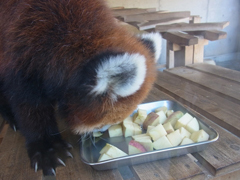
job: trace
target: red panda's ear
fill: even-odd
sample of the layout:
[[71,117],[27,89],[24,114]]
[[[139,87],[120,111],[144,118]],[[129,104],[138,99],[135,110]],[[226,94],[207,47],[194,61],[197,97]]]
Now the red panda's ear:
[[153,53],[155,60],[156,63],[159,58],[160,58],[162,46],[162,37],[160,33],[145,33],[138,36],[142,39],[141,40],[146,47],[150,49],[150,51]]
[[107,93],[113,101],[116,101],[118,97],[126,97],[133,94],[139,90],[144,81],[146,74],[146,60],[144,56],[137,53],[133,54],[125,53],[105,53],[92,62],[92,69],[94,69],[94,76],[92,76],[94,84],[91,85],[90,93],[94,96],[100,96]]

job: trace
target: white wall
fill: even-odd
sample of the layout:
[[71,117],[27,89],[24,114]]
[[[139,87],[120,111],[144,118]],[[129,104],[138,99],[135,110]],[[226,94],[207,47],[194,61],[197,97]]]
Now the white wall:
[[[191,11],[191,15],[200,15],[202,18],[202,22],[214,22],[229,21],[230,25],[223,30],[227,32],[227,38],[222,40],[214,41],[209,41],[209,44],[205,46],[205,50],[204,55],[206,57],[211,57],[218,61],[226,60],[230,60],[236,56],[237,52],[240,52],[240,0],[107,0],[111,7],[122,6],[128,8],[136,7],[141,8],[147,8],[154,7],[158,10],[179,11]],[[167,56],[163,55],[160,62],[165,63],[165,57]]]

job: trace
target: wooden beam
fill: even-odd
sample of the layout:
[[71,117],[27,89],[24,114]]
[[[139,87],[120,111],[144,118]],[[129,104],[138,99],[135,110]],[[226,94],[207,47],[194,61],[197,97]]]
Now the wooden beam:
[[137,8],[129,8],[127,9],[113,9],[112,11],[114,16],[121,16],[126,15],[139,14],[143,13],[152,12],[156,11],[156,8],[139,9]]
[[229,24],[229,22],[227,20],[226,22],[210,23],[200,23],[192,24],[182,23],[167,25],[156,26],[156,31],[159,32],[166,32],[183,31],[197,31],[216,30],[220,30],[228,26]]
[[155,20],[160,20],[168,18],[174,18],[185,17],[189,17],[190,15],[190,11],[171,12],[166,12],[156,11],[158,12],[142,13],[143,14],[127,15],[123,16],[125,22],[129,22],[136,21],[140,22],[144,21]]
[[188,46],[193,45],[198,43],[198,38],[194,36],[181,32],[168,32],[163,34],[163,38],[173,43],[175,43],[181,46]]
[[200,23],[201,21],[201,17],[199,16],[191,16],[190,19],[190,23]]
[[199,36],[200,35],[204,37],[206,39],[212,41],[223,39],[227,37],[227,33],[223,31],[213,30],[210,30],[206,31],[187,31],[188,34],[193,35]]
[[178,17],[180,18],[168,18],[160,20],[153,20],[146,22],[145,22],[138,24],[138,26],[140,30],[144,30],[154,28],[158,25],[165,25],[175,23],[189,23],[189,17],[182,17],[184,18]]

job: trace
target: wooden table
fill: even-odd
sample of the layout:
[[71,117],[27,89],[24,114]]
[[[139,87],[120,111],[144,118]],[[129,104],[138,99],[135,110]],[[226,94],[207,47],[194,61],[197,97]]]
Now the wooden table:
[[[145,180],[191,179],[197,180],[210,179],[239,179],[240,175],[240,101],[240,72],[230,70],[211,65],[201,64],[195,64],[185,67],[180,67],[167,70],[163,72],[159,72],[157,80],[151,92],[145,102],[164,100],[168,99],[177,101],[187,107],[197,112],[204,122],[213,127],[219,133],[220,137],[218,141],[212,144],[204,151],[197,153],[189,154],[178,157],[143,164],[104,171],[97,171],[81,162],[79,155],[79,147],[78,143],[79,137],[72,135],[66,130],[62,134],[75,148],[71,151],[75,158],[67,160],[66,167],[58,167],[56,179],[61,180],[76,180],[80,179],[87,180],[92,180],[101,179],[105,180],[122,179],[136,180],[138,179]],[[38,180],[43,179],[41,171],[35,172],[30,168],[30,164],[28,160],[23,138],[17,131],[16,133],[5,124],[1,125],[0,142],[0,179],[7,180]],[[45,177],[44,179],[55,179],[55,177]]]

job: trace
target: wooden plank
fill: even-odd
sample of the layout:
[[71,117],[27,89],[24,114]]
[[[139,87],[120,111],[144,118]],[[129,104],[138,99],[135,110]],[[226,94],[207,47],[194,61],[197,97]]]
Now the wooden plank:
[[152,12],[156,11],[156,8],[139,9],[137,8],[129,8],[127,9],[113,9],[112,11],[114,16],[121,16],[126,15],[139,14],[143,13]]
[[169,50],[176,51],[177,51],[181,50],[181,46],[175,43],[169,42],[168,40],[169,44]]
[[193,64],[198,63],[202,63],[204,60],[204,44],[205,46],[208,42],[207,40],[199,38],[198,43],[199,44],[195,44],[193,50]]
[[167,41],[167,45],[166,56],[166,66],[169,70],[169,68],[173,68],[174,66],[174,51],[170,49],[172,48],[170,47],[174,47],[170,45],[172,45],[174,44],[169,41]]
[[206,64],[191,64],[193,65],[188,65],[189,68],[192,68],[197,70],[203,72],[217,76],[228,80],[233,81],[240,83],[240,72],[238,71],[233,70],[218,66]]
[[230,82],[229,81],[220,77],[217,77],[210,74],[204,73],[203,72],[192,69],[186,67],[182,67],[180,68],[176,68],[165,71],[169,73],[185,79],[209,91],[219,95],[236,103],[240,104],[240,83]]
[[204,173],[202,171],[197,165],[186,155],[183,156],[173,158],[156,161],[151,163],[147,163],[133,166],[133,168],[136,172],[140,179],[149,179],[153,180],[166,179],[176,179],[180,180],[183,179],[196,177],[198,176],[205,177]]
[[[240,106],[229,101],[217,96],[186,81],[174,76],[172,76],[166,73],[159,72],[158,77],[155,87],[173,97],[179,101],[186,106],[190,107],[198,112],[197,118],[200,119],[217,131],[219,134],[219,139],[217,142],[210,144],[208,148],[203,151],[198,153],[194,153],[194,155],[205,168],[206,170],[210,171],[213,175],[220,176],[233,171],[240,169],[240,139],[236,136],[212,122],[210,121],[220,117],[224,116],[223,119],[228,123],[232,123],[234,118],[236,121],[232,126],[239,126],[239,112]],[[209,116],[210,113],[213,116]]]
[[168,18],[160,20],[156,20],[145,22],[138,24],[139,29],[142,30],[150,29],[154,28],[158,25],[165,25],[175,23],[188,23],[189,21],[189,17],[182,17],[184,18],[178,17],[180,18]]
[[[177,100],[185,104],[189,107],[199,112],[209,119],[215,122],[236,135],[240,137],[240,125],[239,121],[240,113],[239,108],[240,110],[240,105],[233,102],[208,90],[208,89],[201,87],[184,79],[174,75],[167,73],[163,73],[159,72],[158,78],[155,85],[156,87]],[[165,70],[168,71],[170,70]]]
[[192,64],[193,62],[193,50],[194,46],[184,46],[180,49],[182,50],[176,51],[175,50],[174,57],[174,65],[175,67],[184,66],[188,64]]
[[164,12],[158,11],[156,12],[144,13],[140,14],[130,15],[124,15],[123,17],[125,22],[129,22],[136,21],[140,22],[152,20],[160,20],[168,18],[174,18],[185,17],[189,17],[190,15],[190,11],[186,11],[172,12]]
[[181,32],[166,32],[165,34],[164,32],[162,37],[167,40],[173,43],[175,43],[181,46],[188,46],[193,45],[198,43],[198,38],[194,36]]
[[201,21],[201,17],[199,16],[191,16],[190,19],[190,23],[200,23]]
[[215,30],[221,30],[228,26],[229,24],[228,20],[227,22],[209,23],[200,23],[192,24],[182,23],[167,25],[156,26],[156,32],[167,32],[184,31],[191,31],[198,30],[196,31]]
[[223,31],[213,30],[209,30],[207,31],[187,31],[188,34],[193,35],[200,35],[204,37],[204,39],[206,39],[212,41],[223,39],[225,39],[227,37],[227,33]]

